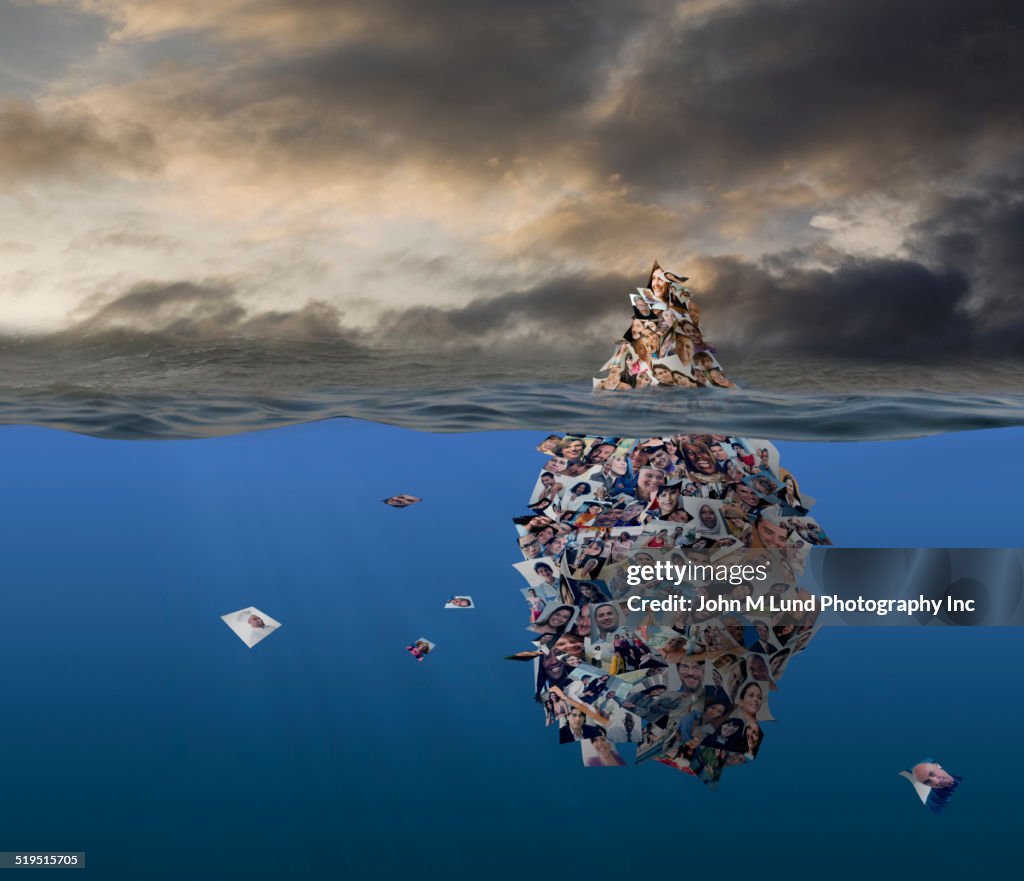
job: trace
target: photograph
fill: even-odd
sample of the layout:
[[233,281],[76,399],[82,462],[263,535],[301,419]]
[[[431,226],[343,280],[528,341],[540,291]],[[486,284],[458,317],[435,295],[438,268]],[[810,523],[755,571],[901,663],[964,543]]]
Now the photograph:
[[[1012,879],[1018,815],[1011,760],[999,770],[977,747],[983,710],[1011,734],[1024,724],[1018,669],[1024,643],[1024,551],[1017,500],[1024,497],[1024,4],[1000,0],[697,0],[583,3],[288,0],[0,0],[0,425],[4,720],[0,868],[85,868],[104,881],[304,879],[506,881],[553,873],[605,880],[748,874],[808,878]],[[553,797],[558,821],[532,819]],[[413,796],[417,809],[401,824],[396,809]],[[620,767],[596,782],[581,769]]]
[[249,607],[220,617],[236,635],[251,649],[280,627],[281,623],[255,607]]
[[450,596],[446,601],[443,608],[450,609],[456,609],[475,608],[472,598],[467,596]]

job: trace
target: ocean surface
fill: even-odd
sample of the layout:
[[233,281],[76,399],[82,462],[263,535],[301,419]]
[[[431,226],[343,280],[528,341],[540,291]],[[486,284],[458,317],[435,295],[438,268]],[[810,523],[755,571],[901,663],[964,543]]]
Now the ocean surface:
[[730,374],[743,388],[738,391],[653,389],[592,395],[590,378],[611,349],[577,351],[568,359],[557,351],[544,358],[456,351],[413,355],[396,349],[366,348],[347,341],[262,341],[243,339],[183,342],[120,334],[84,337],[0,338],[0,424],[31,424],[117,439],[172,439],[210,437],[347,416],[435,433],[517,429],[578,430],[626,437],[688,429],[793,440],[886,440],[973,429],[1024,425],[1024,364],[1004,361],[890,365],[847,361],[727,360]]
[[[552,873],[601,879],[752,874],[760,878],[982,877],[1013,872],[1021,813],[1013,735],[1024,723],[1020,668],[1024,634],[1013,628],[827,628],[790,667],[771,705],[775,716],[757,762],[729,771],[716,791],[656,763],[611,770],[584,769],[575,747],[562,748],[532,697],[532,667],[502,658],[529,645],[511,516],[520,513],[543,458],[532,448],[550,431],[573,429],[629,433],[712,428],[778,439],[782,462],[817,501],[813,512],[836,544],[848,546],[1020,546],[1019,500],[1024,497],[1024,396],[1010,384],[888,388],[792,387],[736,375],[758,392],[592,397],[579,375],[440,376],[436,363],[416,383],[404,372],[350,372],[360,382],[312,381],[299,364],[283,364],[275,382],[259,383],[249,351],[232,369],[223,348],[206,364],[137,368],[160,353],[111,354],[117,364],[0,350],[3,477],[0,681],[6,702],[0,736],[0,850],[87,851],[89,877],[104,879],[518,879]],[[927,754],[965,780],[943,815],[930,814],[897,772]],[[218,617],[252,604],[283,622],[281,629],[249,651]],[[398,491],[422,496],[424,503],[398,511],[380,502]],[[418,636],[438,645],[422,664],[404,650]],[[450,592],[473,595],[476,610],[443,610]]]

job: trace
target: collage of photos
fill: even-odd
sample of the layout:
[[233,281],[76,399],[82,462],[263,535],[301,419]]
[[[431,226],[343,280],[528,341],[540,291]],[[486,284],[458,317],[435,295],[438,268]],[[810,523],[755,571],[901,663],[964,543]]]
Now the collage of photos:
[[700,326],[700,311],[691,290],[685,286],[687,278],[665,270],[655,261],[646,286],[629,295],[633,318],[611,357],[602,367],[603,377],[593,379],[594,390],[628,390],[653,386],[731,388],[736,386],[725,374],[715,356],[715,349],[703,336]]
[[[626,600],[630,595],[687,597],[695,610],[715,599],[745,600],[771,594],[779,608],[799,607],[810,595],[796,585],[810,547],[830,541],[808,510],[813,501],[801,492],[796,478],[779,465],[776,448],[766,441],[710,434],[633,439],[571,436],[549,436],[539,447],[550,457],[532,490],[527,514],[514,518],[521,561],[513,565],[524,579],[527,627],[533,638],[536,679],[535,696],[545,709],[546,725],[558,727],[560,743],[581,742],[586,767],[621,766],[621,744],[634,744],[636,761],[651,758],[714,784],[726,766],[750,761],[758,754],[771,713],[768,702],[792,656],[804,650],[815,631],[816,615],[797,612],[762,614],[695,612],[671,614],[629,611]],[[772,581],[707,581],[630,583],[629,568],[670,563],[681,569],[698,560],[713,565],[737,561],[749,564],[769,560]]]
[[[585,767],[617,767],[651,759],[715,785],[727,767],[754,760],[760,752],[767,722],[775,721],[768,703],[792,657],[805,650],[816,631],[817,613],[796,611],[768,614],[697,612],[710,600],[773,596],[781,608],[799,608],[810,595],[796,584],[811,546],[831,543],[809,512],[814,500],[802,492],[796,477],[780,465],[777,449],[768,441],[719,435],[686,434],[638,439],[571,435],[548,435],[537,448],[548,457],[527,500],[528,513],[514,518],[528,628],[535,649],[511,657],[535,662],[535,696],[560,743],[579,743]],[[654,384],[731,386],[700,333],[697,310],[682,278],[655,265],[648,288],[633,296],[634,323],[594,387],[633,388]],[[652,581],[630,584],[629,567],[769,560],[772,581]],[[689,611],[676,613],[631,612],[625,598],[641,594],[646,597],[679,595],[690,601]]]

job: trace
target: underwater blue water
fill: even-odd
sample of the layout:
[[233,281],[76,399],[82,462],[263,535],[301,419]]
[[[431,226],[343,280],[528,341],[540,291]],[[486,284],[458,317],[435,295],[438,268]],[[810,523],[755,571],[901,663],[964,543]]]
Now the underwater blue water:
[[[758,762],[728,771],[716,792],[655,762],[617,770],[585,770],[575,747],[561,747],[532,698],[532,666],[502,659],[529,644],[510,516],[521,512],[542,458],[532,450],[544,432],[433,434],[354,420],[333,420],[214,439],[140,442],[105,440],[35,427],[0,428],[3,574],[0,655],[0,849],[85,850],[89,877],[117,879],[246,878],[531,878],[550,874],[585,878],[754,877],[973,876],[1013,870],[1020,817],[1016,733],[1024,720],[1020,665],[1024,633],[1013,628],[826,628],[786,671]],[[875,443],[779,443],[782,461],[817,500],[814,512],[837,545],[1019,546],[1024,429],[1006,428]],[[945,814],[932,816],[896,772],[929,753],[966,780]],[[284,625],[250,652],[218,618],[252,603]],[[397,491],[423,496],[423,504],[399,511],[379,502]],[[444,598],[455,591],[475,596],[474,611],[444,611]],[[422,664],[403,647],[423,635],[438,647]]]

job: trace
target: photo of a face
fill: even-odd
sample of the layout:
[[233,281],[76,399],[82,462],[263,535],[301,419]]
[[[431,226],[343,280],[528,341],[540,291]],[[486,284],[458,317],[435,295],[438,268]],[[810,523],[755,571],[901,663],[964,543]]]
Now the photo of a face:
[[584,766],[589,768],[594,767],[621,767],[626,765],[626,761],[618,751],[615,745],[607,736],[602,735],[597,737],[581,740],[581,753]]
[[721,500],[699,497],[681,497],[682,506],[692,519],[688,524],[697,538],[718,539],[725,538],[730,534],[723,512],[725,505]]
[[408,494],[399,494],[383,500],[385,504],[395,508],[404,508],[412,505],[421,502],[421,498]]
[[693,344],[695,351],[701,351],[705,345],[702,334],[698,325],[689,320],[684,320],[677,325],[678,330],[678,334],[689,340]]
[[475,608],[472,598],[468,596],[450,596],[443,607],[446,609],[470,609]]
[[[552,434],[547,437],[535,448],[540,452],[550,455],[561,442],[562,438],[560,435]],[[607,366],[601,369],[607,369]]]
[[749,724],[755,721],[764,721],[773,720],[768,705],[768,690],[766,684],[751,680],[747,680],[737,691],[734,714]]
[[[630,295],[630,300],[633,307],[633,316],[644,320],[651,320],[655,318],[655,302],[646,298],[642,291],[635,294]],[[663,309],[665,304],[658,304]]]
[[778,507],[770,507],[759,510],[755,518],[752,530],[751,547],[780,550],[787,548],[791,531],[779,516]]
[[435,644],[425,638],[421,637],[406,646],[406,650],[418,661],[422,661],[435,649]]
[[562,511],[573,512],[577,511],[587,502],[595,499],[596,484],[586,480],[568,479],[565,483],[565,488],[558,500],[558,506]]
[[554,596],[557,592],[560,578],[558,561],[552,557],[546,556],[530,560],[524,560],[513,565],[530,587],[539,588],[543,594]]
[[582,460],[588,445],[587,440],[581,437],[571,436],[566,436],[555,450],[555,455],[564,458],[569,462],[578,462]]
[[685,657],[674,665],[676,678],[679,682],[678,691],[688,695],[700,694],[704,685],[705,671],[705,661]]
[[602,638],[612,633],[620,627],[622,622],[622,612],[616,604],[611,602],[606,602],[593,605],[591,615],[592,627],[596,632],[597,638]]
[[912,784],[916,793],[924,805],[935,814],[943,812],[962,782],[962,778],[954,775],[949,772],[931,757],[924,759],[905,770],[898,773]]
[[718,363],[710,352],[699,352],[694,354],[692,361],[693,365],[702,369],[706,373],[718,367]]
[[767,661],[764,654],[751,651],[745,659],[745,670],[748,677],[762,684],[769,683],[769,688],[771,687],[772,679]]
[[264,639],[281,626],[279,622],[255,607],[249,607],[220,617],[231,629],[250,649]]
[[538,617],[528,628],[534,632],[544,634],[560,634],[566,631],[574,621],[578,612],[577,608],[569,604],[553,601],[546,604]]
[[635,304],[634,297],[642,299],[656,312],[666,309],[666,304],[662,301],[657,299],[649,288],[637,288],[637,293],[630,296],[631,303]]
[[624,339],[628,342],[633,344],[634,350],[638,341],[647,339],[657,335],[657,330],[658,322],[654,319],[634,318],[629,327],[624,335]]
[[617,451],[619,442],[619,438],[610,438],[597,437],[593,438],[587,438],[588,444],[588,449],[585,458],[586,463],[592,465],[604,465]]
[[653,500],[659,489],[667,483],[667,476],[664,471],[650,466],[645,466],[638,471],[636,483],[636,496],[640,501],[648,504]]
[[540,558],[543,554],[543,550],[540,542],[534,534],[529,533],[519,536],[517,542],[520,550],[525,560]]
[[686,373],[688,370],[678,356],[673,354],[655,358],[652,369],[655,377],[660,384],[671,386],[676,384],[673,374],[681,372]]
[[708,446],[701,442],[690,441],[682,444],[680,448],[683,456],[686,469],[694,479],[700,482],[707,482],[708,478],[721,475],[714,457]]
[[671,387],[675,385],[675,381],[673,377],[673,370],[663,361],[655,361],[651,370],[653,378],[658,385],[663,385]]
[[540,475],[534,487],[528,507],[532,510],[539,511],[542,504],[546,503],[545,510],[556,502],[565,488],[565,478],[555,475],[552,471],[544,470]]

